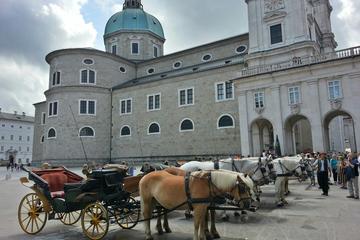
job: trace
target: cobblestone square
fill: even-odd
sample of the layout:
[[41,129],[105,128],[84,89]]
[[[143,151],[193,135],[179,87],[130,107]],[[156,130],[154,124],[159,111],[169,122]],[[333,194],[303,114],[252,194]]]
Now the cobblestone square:
[[[308,182],[302,183],[292,180],[290,184],[291,195],[287,198],[289,205],[283,208],[276,208],[274,202],[274,185],[269,185],[262,188],[261,207],[256,213],[248,213],[248,221],[243,223],[230,212],[230,219],[227,223],[217,219],[217,228],[223,239],[228,240],[238,239],[261,240],[338,240],[351,240],[360,239],[359,219],[360,215],[360,201],[346,198],[348,192],[332,185],[328,197],[323,197],[317,187],[309,187]],[[33,237],[23,233],[18,224],[17,217],[17,207],[22,197],[31,190],[22,186],[18,180],[20,176],[26,176],[25,173],[13,172],[10,180],[5,180],[6,169],[0,168],[0,203],[2,207],[1,214],[0,239],[9,240],[33,240],[86,239],[82,233],[80,222],[73,226],[65,226],[59,221],[48,221],[43,231]],[[173,233],[160,236],[155,232],[155,221],[152,222],[152,231],[156,240],[192,240],[193,222],[185,219],[183,213],[175,212],[170,214],[170,223]],[[115,224],[111,225],[109,233],[105,239],[112,240],[144,240],[145,236],[142,222],[132,230],[123,230]]]

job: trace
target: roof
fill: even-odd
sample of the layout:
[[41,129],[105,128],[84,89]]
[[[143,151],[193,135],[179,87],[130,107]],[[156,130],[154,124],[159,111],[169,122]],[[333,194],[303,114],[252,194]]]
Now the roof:
[[162,39],[166,39],[165,38],[162,26],[160,22],[157,18],[146,12],[140,8],[128,8],[113,15],[108,21],[105,28],[104,37],[120,31],[148,31],[154,34]]
[[18,114],[15,115],[13,112],[13,114],[9,113],[0,112],[0,120],[4,120],[17,121],[25,122],[34,123],[34,117],[30,116],[29,116]]

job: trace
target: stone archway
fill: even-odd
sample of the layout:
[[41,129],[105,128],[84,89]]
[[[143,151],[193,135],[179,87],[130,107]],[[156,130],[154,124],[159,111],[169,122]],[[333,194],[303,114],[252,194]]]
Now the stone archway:
[[356,141],[354,123],[352,116],[348,112],[341,110],[335,110],[326,114],[324,120],[323,124],[324,128],[325,148],[327,151],[338,152],[342,152],[349,149],[354,152],[358,150],[356,146]]
[[259,119],[254,120],[250,126],[251,149],[252,155],[255,156],[260,156],[263,150],[272,150],[274,146],[274,132],[272,123],[268,120],[263,118]]
[[297,114],[289,117],[285,122],[285,154],[292,154],[294,155],[299,153],[308,152],[312,152],[313,150],[311,124],[308,118],[303,115]]

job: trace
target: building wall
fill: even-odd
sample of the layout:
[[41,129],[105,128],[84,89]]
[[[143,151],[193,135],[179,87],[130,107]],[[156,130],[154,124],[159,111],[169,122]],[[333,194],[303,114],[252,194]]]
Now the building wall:
[[[33,152],[32,157],[34,162],[40,162],[44,161],[44,150],[47,131],[46,130],[46,125],[48,116],[47,107],[47,103],[45,102],[40,102],[42,103],[35,104],[35,110],[34,129],[34,133],[33,137],[34,141],[33,148]],[[42,137],[44,137],[44,141],[42,141]],[[43,121],[45,121],[45,125],[44,123]]]
[[[173,158],[185,156],[220,155],[238,154],[241,152],[236,99],[222,102],[215,102],[215,82],[227,81],[232,78],[234,74],[241,65],[180,77],[165,81],[160,81],[134,87],[121,89],[114,92],[113,125],[113,150],[112,157],[115,159],[126,159],[143,156],[155,158],[159,156]],[[191,106],[179,107],[178,98],[178,89],[194,87],[194,98],[195,104]],[[161,92],[161,110],[150,112],[147,111],[147,95]],[[225,129],[217,129],[217,119],[224,114],[229,114],[234,118],[235,128]],[[133,114],[120,116],[119,111],[120,99],[133,98]],[[180,122],[186,118],[193,120],[194,124],[194,131],[190,132],[179,132]],[[161,130],[161,134],[157,135],[149,135],[146,133],[151,122],[156,122],[160,124]],[[131,137],[120,137],[120,130],[125,124],[131,127]]]
[[9,156],[10,154],[6,151],[12,150],[16,150],[16,152],[12,154],[15,158],[15,162],[24,164],[32,162],[32,150],[33,140],[34,124],[31,122],[6,119],[0,119],[0,161],[9,160]]
[[[310,123],[313,147],[314,151],[321,151],[330,150],[326,143],[325,129],[328,124],[325,120],[329,115],[339,116],[345,113],[350,115],[354,122],[357,149],[360,149],[359,142],[359,133],[358,128],[360,113],[353,104],[360,100],[360,95],[355,93],[360,90],[359,82],[360,78],[359,68],[360,60],[358,57],[341,60],[332,61],[307,67],[298,68],[277,72],[239,79],[235,81],[238,94],[239,109],[243,154],[251,153],[251,147],[248,143],[251,134],[248,131],[251,122],[257,119],[265,118],[271,122],[274,128],[274,136],[278,135],[282,147],[283,153],[292,154],[292,138],[290,130],[294,123],[304,118],[308,119]],[[335,103],[329,100],[328,83],[330,80],[340,80],[342,88],[342,98],[337,101],[340,103]],[[257,112],[254,108],[253,92],[261,89],[265,89],[265,108],[261,113]],[[292,86],[300,86],[301,103],[293,107],[289,103],[288,88]]]

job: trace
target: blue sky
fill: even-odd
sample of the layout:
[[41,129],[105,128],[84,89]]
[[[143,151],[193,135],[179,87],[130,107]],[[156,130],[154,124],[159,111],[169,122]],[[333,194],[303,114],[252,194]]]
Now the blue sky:
[[[59,49],[81,47],[93,47],[103,50],[103,35],[105,24],[112,14],[122,9],[123,0],[0,0],[0,109],[7,112],[26,112],[30,115],[34,115],[34,108],[32,104],[45,100],[44,91],[48,90],[49,68],[44,59],[49,52]],[[245,0],[225,0],[221,1],[213,0],[143,0],[144,10],[158,18],[163,25],[166,41],[164,48],[167,54],[244,33],[248,31],[247,20],[247,8]],[[360,0],[331,0],[334,10],[332,14],[332,24],[336,40],[339,44],[339,49],[360,45]]]

